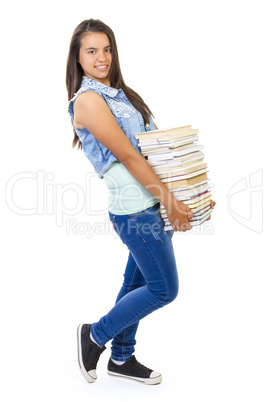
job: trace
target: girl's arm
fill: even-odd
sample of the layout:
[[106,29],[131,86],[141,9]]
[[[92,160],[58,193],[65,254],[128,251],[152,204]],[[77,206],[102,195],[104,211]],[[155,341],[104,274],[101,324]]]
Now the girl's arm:
[[140,153],[135,150],[127,137],[121,129],[106,103],[101,96],[94,92],[88,91],[80,95],[75,102],[74,107],[74,123],[75,127],[88,129],[104,146],[109,149],[128,170],[133,177],[158,200],[165,206],[168,218],[172,226],[175,231],[184,231],[192,229],[189,221],[193,216],[193,214],[188,206],[178,201],[157,176],[147,161]]

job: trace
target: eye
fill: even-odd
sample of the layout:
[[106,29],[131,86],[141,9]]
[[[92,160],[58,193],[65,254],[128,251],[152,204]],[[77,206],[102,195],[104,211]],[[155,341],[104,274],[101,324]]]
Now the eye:
[[111,48],[107,48],[109,49],[106,49],[106,52],[111,53]]
[[90,54],[95,54],[95,50],[91,50],[87,53]]

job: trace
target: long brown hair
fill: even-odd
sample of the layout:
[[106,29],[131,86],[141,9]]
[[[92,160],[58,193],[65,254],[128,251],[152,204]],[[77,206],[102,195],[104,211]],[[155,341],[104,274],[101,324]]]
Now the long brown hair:
[[[112,55],[112,64],[109,73],[109,79],[112,87],[118,89],[122,89],[129,101],[142,115],[145,124],[149,124],[149,118],[152,113],[141,97],[133,90],[126,85],[121,72],[117,48],[115,37],[113,31],[108,26],[98,19],[89,19],[81,22],[75,29],[71,39],[66,69],[66,85],[68,93],[68,100],[70,100],[79,89],[81,85],[83,75],[84,75],[83,69],[78,61],[81,44],[81,36],[86,32],[90,32],[105,33],[108,37],[110,43]],[[75,131],[74,130],[73,148],[78,142],[78,148],[82,149],[82,145]]]

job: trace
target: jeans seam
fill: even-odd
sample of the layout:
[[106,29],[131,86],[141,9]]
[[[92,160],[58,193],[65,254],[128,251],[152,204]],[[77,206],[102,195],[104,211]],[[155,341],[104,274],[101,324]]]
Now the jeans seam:
[[[165,274],[164,276],[163,271],[159,265],[157,259],[156,259],[154,254],[148,243],[148,242],[145,241],[145,243],[149,250],[158,268],[160,273],[161,273],[161,276],[165,285],[165,286],[166,295],[169,288],[166,281]],[[167,295],[166,297],[162,300],[166,300],[167,299]]]
[[130,215],[130,218],[137,231],[141,237],[143,241],[143,242],[147,244],[145,239],[143,238],[142,234],[141,234],[139,229],[135,222],[135,221]]
[[[126,352],[125,347],[125,342],[127,335],[127,328],[125,328],[124,331],[123,338],[122,351],[123,359],[125,359],[126,355],[125,357]],[[131,290],[131,289],[134,281],[137,275],[138,266],[136,266],[131,282],[128,289],[127,294],[132,291]]]
[[165,284],[165,289],[167,294],[167,292],[168,288],[165,277],[163,274],[162,270],[161,269],[156,258],[155,258],[154,254],[149,245],[143,237],[133,219],[132,218],[133,223],[135,226],[143,241],[146,245],[150,251],[151,254],[154,259],[155,263],[156,261],[156,265],[157,265],[160,272],[163,280]]
[[[161,302],[159,301],[158,301],[153,304],[151,304],[144,309],[139,311],[136,315],[137,316],[141,314],[142,313],[146,312],[146,311],[151,309],[152,305],[153,307],[159,304]],[[132,318],[119,330],[117,334],[121,333],[124,329],[125,328],[129,326],[130,326],[130,322],[134,320],[136,318],[134,317]],[[131,324],[131,325],[136,323],[138,321],[136,321]],[[116,336],[115,334],[114,337]]]
[[163,271],[159,265],[157,260],[154,255],[149,245],[146,243],[153,257],[157,264],[158,268],[161,273],[161,275],[165,285],[166,295],[166,297],[162,300],[166,300],[167,299],[167,295],[169,287],[168,287],[166,279],[164,273],[163,275]]
[[130,288],[131,290],[135,277],[136,279],[138,267],[137,264],[132,278],[132,279],[127,292],[128,293],[131,291]]
[[91,332],[94,339],[98,344],[98,345],[103,346],[101,343],[101,342],[96,334],[96,333],[93,326],[95,324],[92,324],[90,329],[90,333]]
[[121,231],[119,229],[118,224],[116,220],[116,218],[113,214],[112,221],[112,223],[114,227],[114,229],[116,233],[123,242],[123,239],[121,237]]

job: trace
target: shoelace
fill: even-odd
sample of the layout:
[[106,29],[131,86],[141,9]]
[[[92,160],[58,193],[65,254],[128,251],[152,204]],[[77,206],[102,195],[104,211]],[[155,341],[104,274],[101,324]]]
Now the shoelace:
[[153,370],[151,370],[142,364],[137,361],[135,357],[134,358],[131,362],[130,362],[133,367],[134,367],[141,372],[148,374],[152,371]]
[[89,362],[90,362],[90,366],[92,366],[92,369],[96,368],[99,358],[101,354],[105,349],[105,347],[100,347],[95,344],[92,342],[87,352],[86,357],[86,361]]

